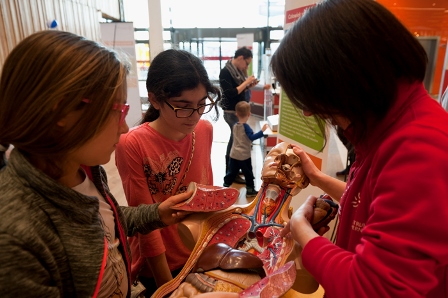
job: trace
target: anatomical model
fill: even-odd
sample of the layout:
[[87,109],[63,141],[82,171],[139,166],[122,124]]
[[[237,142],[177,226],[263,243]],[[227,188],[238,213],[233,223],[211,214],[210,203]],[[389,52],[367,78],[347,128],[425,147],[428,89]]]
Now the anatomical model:
[[[262,185],[255,199],[247,205],[232,205],[238,197],[238,191],[232,188],[225,188],[192,184],[191,187],[195,192],[191,199],[177,207],[179,210],[198,211],[179,224],[179,231],[186,245],[193,250],[186,264],[178,276],[157,290],[152,297],[193,297],[199,293],[224,291],[239,293],[240,297],[279,297],[300,281],[296,280],[296,268],[294,260],[297,256],[297,245],[293,239],[279,236],[280,231],[289,220],[292,211],[289,205],[292,197],[308,186],[309,180],[303,173],[299,157],[294,154],[289,144],[283,142],[275,146],[265,158],[262,173]],[[316,205],[313,221],[317,228],[327,225],[336,215],[338,206],[332,202],[331,198],[319,199]]]

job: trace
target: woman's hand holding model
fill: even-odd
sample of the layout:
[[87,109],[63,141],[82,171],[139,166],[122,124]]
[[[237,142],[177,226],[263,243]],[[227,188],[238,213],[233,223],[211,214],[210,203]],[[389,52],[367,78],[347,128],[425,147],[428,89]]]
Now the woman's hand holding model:
[[[318,232],[315,232],[311,224],[314,213],[314,208],[317,198],[316,196],[309,196],[307,199],[296,212],[294,212],[289,222],[281,232],[281,236],[286,236],[290,232],[293,239],[294,239],[303,247],[312,239],[324,234],[329,230],[328,226],[320,228]],[[328,194],[338,202],[345,188],[346,183],[325,174],[317,168],[306,152],[300,147],[294,144],[291,144],[294,153],[300,157],[302,168],[305,174],[310,180],[311,185],[318,187]]]
[[301,158],[302,167],[304,172],[310,180],[310,184],[319,188],[333,198],[334,200],[339,201],[345,189],[346,183],[340,180],[325,174],[317,168],[306,152],[300,147],[296,145],[292,144],[293,152]]

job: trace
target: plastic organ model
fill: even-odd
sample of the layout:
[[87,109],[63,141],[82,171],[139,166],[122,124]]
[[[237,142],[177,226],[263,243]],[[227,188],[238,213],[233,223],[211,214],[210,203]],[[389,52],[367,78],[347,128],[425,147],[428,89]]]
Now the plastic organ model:
[[[219,211],[204,213],[204,204],[197,204],[199,213],[193,214],[179,225],[179,231],[186,245],[193,250],[185,266],[176,278],[159,288],[152,297],[192,297],[203,292],[223,291],[240,293],[240,297],[278,297],[292,287],[295,281],[296,273],[294,259],[300,254],[294,240],[288,237],[279,237],[280,229],[289,221],[292,211],[289,205],[292,197],[308,186],[309,180],[303,173],[299,157],[294,154],[289,144],[283,142],[275,146],[265,158],[262,173],[262,186],[255,199],[249,204],[240,206],[236,205],[229,206],[229,196],[235,203],[236,197],[232,189],[225,194],[226,203],[215,203]],[[317,201],[313,223],[317,229],[328,224],[336,215],[338,206],[328,196]],[[188,200],[187,209],[194,211],[194,200]],[[219,201],[220,188],[210,187],[210,191],[219,190],[214,196]],[[196,197],[203,197],[207,195],[194,193]],[[220,205],[227,209],[219,210]],[[203,186],[196,186],[199,190]],[[201,190],[207,192],[206,187]]]

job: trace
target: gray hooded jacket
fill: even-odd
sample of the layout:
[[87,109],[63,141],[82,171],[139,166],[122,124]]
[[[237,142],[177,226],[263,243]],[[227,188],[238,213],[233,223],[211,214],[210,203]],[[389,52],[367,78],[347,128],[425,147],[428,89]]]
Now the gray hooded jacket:
[[[98,282],[105,248],[104,235],[99,216],[99,203],[98,198],[83,195],[58,183],[31,165],[28,161],[17,149],[13,149],[6,167],[0,170],[0,297],[92,297]],[[90,167],[92,179],[98,190],[105,198],[109,197],[114,204],[117,236],[121,243],[120,248],[129,273],[130,258],[126,236],[131,236],[138,232],[144,234],[158,228],[165,227],[158,214],[158,204],[135,207],[120,206],[109,192],[105,171],[101,166]],[[117,224],[117,218],[121,224]]]

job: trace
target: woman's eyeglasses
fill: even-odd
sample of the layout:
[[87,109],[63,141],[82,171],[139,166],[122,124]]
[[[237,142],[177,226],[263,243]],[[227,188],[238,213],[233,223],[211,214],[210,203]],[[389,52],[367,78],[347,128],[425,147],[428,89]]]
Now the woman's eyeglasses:
[[172,105],[167,101],[165,101],[168,106],[174,111],[177,118],[187,118],[191,116],[195,111],[200,115],[206,114],[207,113],[211,111],[215,104],[215,102],[209,97],[208,97],[211,102],[211,103],[199,106],[198,108],[179,108],[175,107]]
[[[125,121],[125,119],[128,113],[130,108],[129,104],[124,104],[116,103],[112,106],[112,110],[117,111],[118,111],[121,113],[120,117],[119,126],[121,126]],[[87,99],[82,99],[82,102],[90,104],[91,102],[91,100]]]

